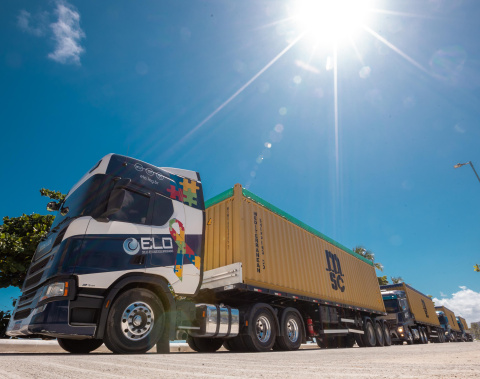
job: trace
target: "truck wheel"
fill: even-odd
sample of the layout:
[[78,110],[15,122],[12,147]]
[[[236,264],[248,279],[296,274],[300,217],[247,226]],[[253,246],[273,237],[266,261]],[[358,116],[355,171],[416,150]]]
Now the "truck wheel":
[[243,352],[247,351],[247,349],[245,345],[241,336],[236,336],[236,337],[224,340],[224,342],[223,346],[228,350],[234,352]]
[[365,347],[365,345],[363,341],[363,335],[359,334],[356,333],[354,337],[356,342],[359,347]]
[[384,346],[384,339],[383,328],[380,322],[375,322],[374,324],[376,341],[376,345],[379,346]]
[[302,323],[299,317],[296,313],[292,312],[288,312],[284,319],[283,325],[280,325],[282,332],[282,336],[277,336],[275,342],[274,349],[286,351],[296,350],[300,348],[303,338],[303,333]]
[[428,339],[426,329],[423,327],[421,327],[420,330],[422,339],[422,343],[424,344],[428,344]]
[[114,302],[107,318],[104,342],[108,349],[117,354],[140,353],[144,353],[151,349],[158,341],[162,335],[165,323],[164,316],[164,308],[162,302],[154,293],[149,290],[141,288],[137,288],[128,290],[120,295]]
[[92,339],[76,340],[70,339],[58,338],[57,341],[61,348],[68,352],[76,354],[86,354],[99,348],[103,343],[103,341],[98,339]]
[[392,345],[392,341],[390,331],[387,323],[385,321],[382,326],[382,330],[384,339],[384,346],[390,346]]
[[191,349],[197,352],[209,353],[213,353],[217,351],[223,344],[224,340],[220,338],[206,338],[187,336],[187,343]]
[[407,345],[412,345],[414,342],[414,338],[410,328],[408,328],[407,331]]
[[263,352],[271,350],[276,338],[275,319],[271,312],[265,307],[259,307],[250,319],[250,324],[248,330],[248,334],[243,336],[243,340],[248,350],[254,352]]
[[371,320],[367,320],[364,325],[364,329],[363,342],[366,347],[372,347],[376,346],[376,332]]

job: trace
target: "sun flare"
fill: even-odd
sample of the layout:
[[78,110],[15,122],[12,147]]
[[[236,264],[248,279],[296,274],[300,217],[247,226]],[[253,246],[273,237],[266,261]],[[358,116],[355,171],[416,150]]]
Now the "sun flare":
[[366,23],[371,12],[373,0],[299,0],[296,4],[293,16],[300,28],[318,41],[328,43],[333,42],[337,43],[348,38],[356,33],[360,28],[360,26]]

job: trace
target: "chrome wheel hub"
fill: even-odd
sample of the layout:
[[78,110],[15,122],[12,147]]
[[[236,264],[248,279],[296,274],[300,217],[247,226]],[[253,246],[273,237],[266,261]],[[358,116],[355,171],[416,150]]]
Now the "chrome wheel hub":
[[268,342],[270,338],[271,332],[271,327],[270,322],[267,317],[263,316],[262,316],[260,317],[259,317],[256,323],[256,334],[259,341],[263,343]]
[[148,336],[152,329],[154,324],[154,315],[152,309],[148,304],[141,302],[137,302],[129,305],[124,311],[122,315],[121,326],[123,334],[130,340],[140,340]]
[[294,343],[298,340],[299,334],[299,327],[295,319],[289,319],[286,326],[287,336],[289,340],[293,343]]

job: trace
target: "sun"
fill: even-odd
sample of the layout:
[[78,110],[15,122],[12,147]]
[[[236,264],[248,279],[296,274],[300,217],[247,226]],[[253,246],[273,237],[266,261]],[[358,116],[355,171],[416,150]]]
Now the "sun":
[[343,42],[356,34],[360,30],[361,26],[367,23],[372,10],[374,0],[299,0],[295,2],[293,10],[293,17],[299,29],[318,42],[332,43],[333,42],[337,44]]

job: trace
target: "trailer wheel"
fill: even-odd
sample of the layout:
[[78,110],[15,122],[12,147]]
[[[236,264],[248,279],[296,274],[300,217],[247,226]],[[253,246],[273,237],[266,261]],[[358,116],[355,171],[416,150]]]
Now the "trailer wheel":
[[151,291],[143,288],[137,288],[124,291],[114,302],[107,318],[104,342],[108,349],[117,354],[140,353],[148,352],[158,341],[163,333],[165,321],[164,318],[164,308],[162,303],[158,297]]
[[378,322],[378,321],[374,323],[376,342],[376,346],[384,346],[384,337],[383,328],[380,322]]
[[384,341],[384,346],[390,346],[392,345],[392,341],[390,331],[387,323],[385,321],[382,326],[382,330]]
[[363,341],[363,336],[362,334],[358,334],[356,333],[354,337],[354,338],[356,342],[359,347],[365,347],[365,345]]
[[298,315],[294,312],[289,312],[285,315],[283,325],[280,325],[282,335],[276,337],[274,349],[279,350],[288,351],[295,350],[299,349],[303,340],[303,330],[302,323]]
[[68,352],[75,354],[86,354],[99,348],[103,343],[103,341],[98,339],[91,339],[77,340],[61,338],[57,338],[57,341],[61,348]]
[[223,344],[224,340],[220,338],[207,338],[187,336],[187,343],[191,349],[197,352],[206,353],[213,353],[217,351]]
[[426,330],[424,327],[420,327],[420,329],[422,341],[423,344],[428,344],[428,339],[427,335]]
[[338,341],[336,337],[320,337],[322,338],[316,337],[316,342],[319,347],[323,349],[331,348],[335,348],[339,347],[338,345]]
[[363,341],[365,346],[368,347],[372,347],[376,346],[376,332],[371,320],[367,320],[364,325],[364,330]]
[[271,312],[265,307],[258,307],[250,319],[250,323],[247,335],[243,335],[243,340],[248,350],[254,352],[263,352],[271,350],[276,338],[275,319]]

